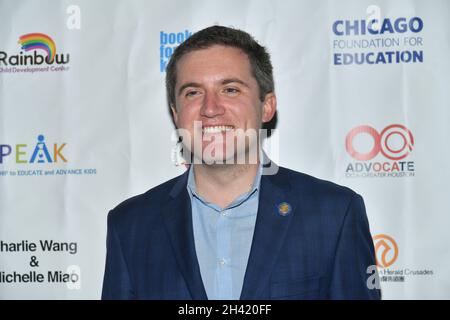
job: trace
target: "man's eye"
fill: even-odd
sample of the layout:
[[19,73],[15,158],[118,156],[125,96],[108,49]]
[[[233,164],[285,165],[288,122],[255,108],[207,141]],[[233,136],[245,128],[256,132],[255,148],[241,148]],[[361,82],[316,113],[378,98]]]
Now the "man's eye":
[[185,96],[187,97],[191,97],[196,95],[200,92],[198,91],[190,91],[186,93]]
[[234,94],[239,93],[239,89],[230,87],[229,88],[225,88],[224,91],[225,93],[230,94]]

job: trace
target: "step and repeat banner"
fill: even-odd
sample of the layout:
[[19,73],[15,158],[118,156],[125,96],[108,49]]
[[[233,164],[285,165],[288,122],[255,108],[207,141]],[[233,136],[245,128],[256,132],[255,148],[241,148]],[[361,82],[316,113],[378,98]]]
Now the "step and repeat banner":
[[277,154],[271,154],[281,165],[350,187],[364,197],[374,242],[384,299],[450,299],[450,146],[450,1],[384,1],[380,0],[324,1],[228,0],[100,1],[0,0],[0,299],[96,299],[100,297],[105,258],[106,217],[109,210],[128,197],[141,193],[183,172],[185,167],[177,163],[173,127],[166,103],[164,82],[166,65],[174,49],[194,32],[214,24],[236,27],[249,32],[270,51],[273,60],[278,102],[277,132],[270,139],[276,139]]

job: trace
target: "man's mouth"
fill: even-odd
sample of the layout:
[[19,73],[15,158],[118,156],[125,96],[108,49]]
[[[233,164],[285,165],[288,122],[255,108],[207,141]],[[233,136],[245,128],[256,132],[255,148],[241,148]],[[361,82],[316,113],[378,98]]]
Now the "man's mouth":
[[234,129],[234,127],[232,126],[225,125],[222,125],[218,126],[205,126],[202,128],[202,132],[205,134],[209,134],[220,133],[230,131]]

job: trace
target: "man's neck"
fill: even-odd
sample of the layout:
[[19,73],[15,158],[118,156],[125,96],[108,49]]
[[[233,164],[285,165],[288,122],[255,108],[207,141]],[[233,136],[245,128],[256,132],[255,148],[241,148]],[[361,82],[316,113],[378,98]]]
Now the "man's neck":
[[253,185],[255,178],[258,173],[259,163],[255,164],[226,164],[216,165],[194,164],[194,174],[197,193],[208,202],[211,202],[218,205],[223,209],[239,196],[250,191]]

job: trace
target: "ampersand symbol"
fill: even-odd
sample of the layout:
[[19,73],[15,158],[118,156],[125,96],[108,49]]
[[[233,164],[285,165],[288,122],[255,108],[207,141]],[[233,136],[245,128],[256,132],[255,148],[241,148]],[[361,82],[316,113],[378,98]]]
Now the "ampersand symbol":
[[39,262],[37,260],[36,256],[31,256],[30,266],[33,267],[37,267],[39,266]]

